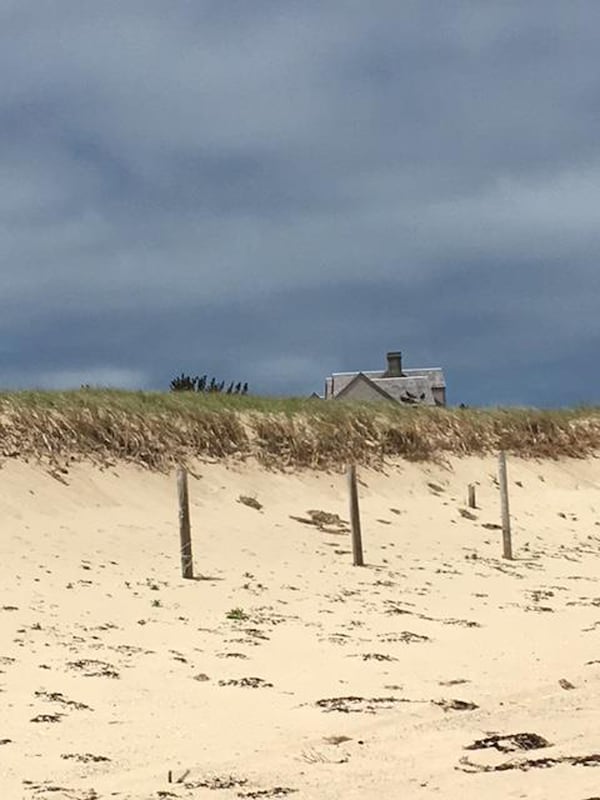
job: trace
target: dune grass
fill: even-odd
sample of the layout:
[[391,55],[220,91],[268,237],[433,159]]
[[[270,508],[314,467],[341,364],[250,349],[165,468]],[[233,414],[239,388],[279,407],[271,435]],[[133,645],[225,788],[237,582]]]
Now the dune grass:
[[188,393],[160,393],[86,389],[64,392],[24,392],[0,393],[0,454],[6,458],[36,459],[64,471],[72,461],[90,460],[102,466],[124,460],[157,470],[166,470],[176,462],[197,458],[220,459],[253,459],[270,468],[339,469],[349,462],[381,468],[387,459],[438,460],[447,455],[486,454],[502,449],[512,454],[530,458],[584,457],[600,452],[600,409],[588,408],[553,410],[424,408],[327,402],[321,400]]

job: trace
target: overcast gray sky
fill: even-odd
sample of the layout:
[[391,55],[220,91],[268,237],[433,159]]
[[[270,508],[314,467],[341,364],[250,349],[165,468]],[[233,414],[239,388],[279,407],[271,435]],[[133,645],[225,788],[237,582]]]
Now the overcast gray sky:
[[600,2],[594,0],[467,1],[437,0],[51,0],[0,0],[0,387],[66,387],[87,383],[149,389],[167,388],[170,378],[183,371],[249,382],[254,393],[303,394],[319,390],[330,371],[384,368],[386,350],[401,349],[406,367],[443,366],[451,403],[556,405],[600,402],[598,301],[600,286]]

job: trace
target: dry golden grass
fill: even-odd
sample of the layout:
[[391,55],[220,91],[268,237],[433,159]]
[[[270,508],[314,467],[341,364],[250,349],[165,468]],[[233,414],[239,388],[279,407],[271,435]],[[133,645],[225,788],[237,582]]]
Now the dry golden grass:
[[590,456],[600,451],[600,409],[588,408],[552,411],[528,409],[453,409],[355,405],[314,400],[275,399],[182,393],[151,393],[98,390],[84,390],[68,392],[25,392],[0,394],[0,454],[7,458],[37,459],[59,470],[76,460],[91,460],[103,466],[119,460],[136,463],[158,471],[168,469],[173,463],[194,458],[252,458],[271,468],[295,467],[334,470],[349,462],[379,467],[389,458],[400,457],[412,460],[436,460],[448,455],[484,454],[502,449],[519,456],[549,458]]

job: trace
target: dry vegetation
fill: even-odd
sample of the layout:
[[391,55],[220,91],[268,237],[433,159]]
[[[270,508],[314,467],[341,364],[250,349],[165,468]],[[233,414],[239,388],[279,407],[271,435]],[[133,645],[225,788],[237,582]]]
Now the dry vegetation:
[[448,455],[483,454],[501,449],[523,457],[557,458],[562,456],[583,457],[600,452],[600,409],[588,408],[552,411],[528,409],[452,409],[354,405],[311,400],[277,399],[184,393],[150,393],[84,389],[70,392],[25,392],[0,394],[0,455],[6,458],[36,459],[62,470],[75,460],[89,459],[103,466],[119,460],[136,463],[157,470],[167,470],[174,462],[194,458],[253,458],[267,467],[339,468],[349,461],[376,467],[383,465],[387,458],[400,457],[412,460],[436,460]]

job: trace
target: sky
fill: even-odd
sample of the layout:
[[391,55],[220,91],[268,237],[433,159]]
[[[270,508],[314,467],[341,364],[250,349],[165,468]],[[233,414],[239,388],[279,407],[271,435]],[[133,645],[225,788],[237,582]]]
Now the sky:
[[384,369],[387,350],[402,350],[405,367],[443,367],[450,404],[557,406],[600,403],[600,71],[598,67],[600,4],[597,0],[505,0],[334,0],[0,0],[0,388],[103,386],[162,391],[181,372],[249,382],[251,393],[301,395],[322,391],[325,376],[338,371]]

